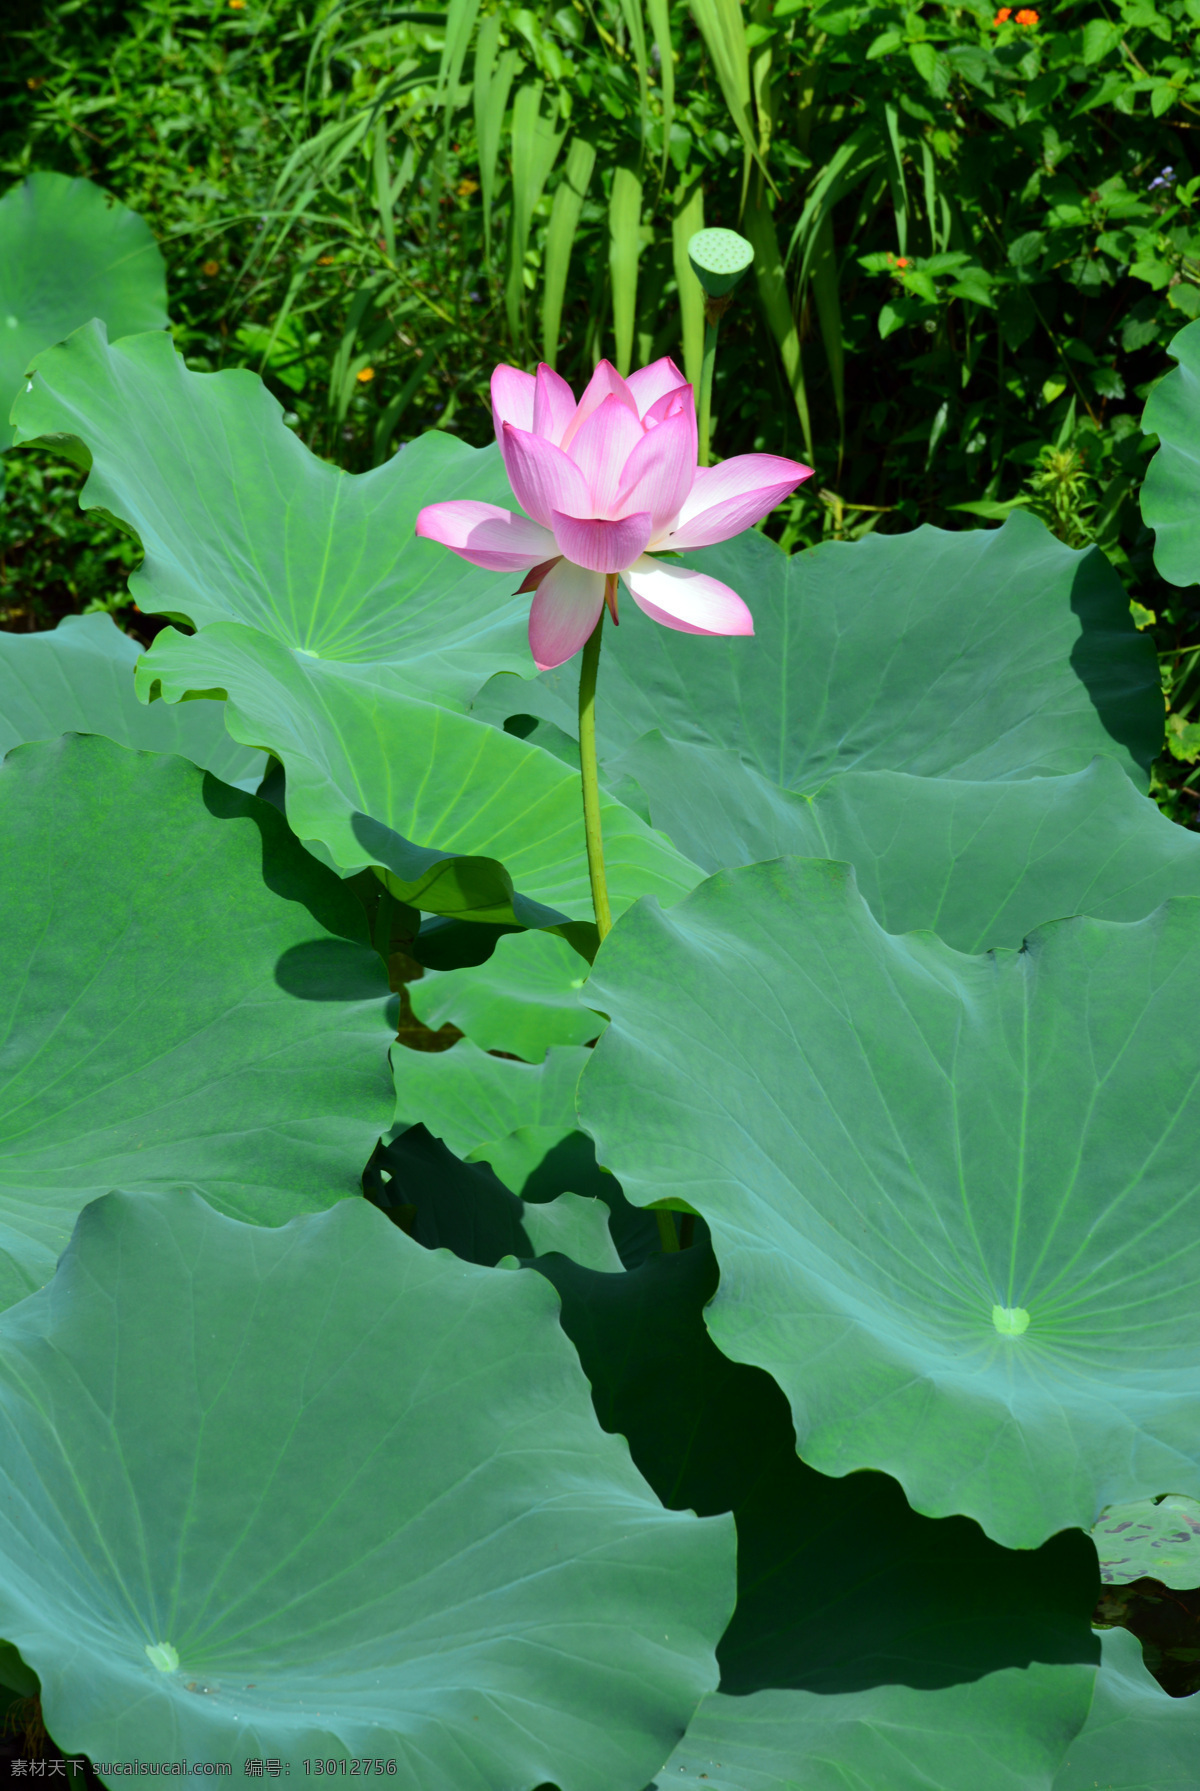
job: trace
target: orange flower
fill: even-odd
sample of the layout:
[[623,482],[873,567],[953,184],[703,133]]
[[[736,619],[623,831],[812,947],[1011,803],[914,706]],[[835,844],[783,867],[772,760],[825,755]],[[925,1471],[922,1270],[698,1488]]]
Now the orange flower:
[[334,256],[326,254],[318,257],[318,265],[326,266],[334,264]]
[[895,260],[895,264],[897,268],[906,268],[909,264],[909,259],[906,257],[897,257]]
[[231,9],[238,10],[244,9],[246,0],[228,0],[228,4]]
[[1015,17],[1015,21],[1018,26],[1023,26],[1032,28],[1037,26],[1039,22],[1039,14],[1034,10],[1026,8],[1018,11]]
[[355,377],[359,383],[366,384],[373,380],[375,376],[375,370],[370,366],[360,369]]
[[1008,7],[1004,7],[999,10],[995,16],[994,21],[994,26],[1000,26],[1007,22],[1012,15],[1012,9]]
[[220,271],[220,266],[218,262],[210,259],[204,262],[202,266],[202,271],[205,276],[209,278],[215,277]]

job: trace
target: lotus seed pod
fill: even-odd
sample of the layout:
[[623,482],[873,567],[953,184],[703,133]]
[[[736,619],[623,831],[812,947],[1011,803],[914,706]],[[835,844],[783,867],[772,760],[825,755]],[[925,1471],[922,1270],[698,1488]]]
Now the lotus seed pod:
[[721,228],[706,228],[691,236],[687,246],[689,262],[709,299],[724,298],[731,294],[753,262],[754,252],[751,244],[735,232]]

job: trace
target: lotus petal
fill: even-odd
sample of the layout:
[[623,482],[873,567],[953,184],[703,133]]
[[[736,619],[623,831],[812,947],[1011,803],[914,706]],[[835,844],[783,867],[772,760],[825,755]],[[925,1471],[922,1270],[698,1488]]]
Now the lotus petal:
[[739,595],[713,577],[645,555],[621,577],[635,603],[652,619],[672,629],[685,633],[711,635],[753,635],[753,616]]
[[536,374],[532,423],[533,432],[551,441],[556,445],[561,445],[564,433],[575,417],[577,406],[573,391],[567,382],[553,369],[542,362]]
[[578,566],[603,574],[619,572],[631,566],[643,555],[652,532],[652,520],[649,513],[644,510],[617,520],[581,519],[555,512],[553,517],[555,540],[563,555]]
[[668,540],[671,549],[693,549],[721,542],[750,528],[812,474],[812,469],[783,457],[765,454],[753,454],[734,457],[716,467],[700,469],[679,513],[679,519]]
[[427,506],[419,513],[414,531],[418,536],[439,542],[476,566],[497,571],[522,571],[553,553],[554,539],[550,532],[537,523],[504,508],[475,500],[452,500]]
[[523,510],[546,528],[552,528],[552,514],[556,509],[568,514],[590,514],[593,509],[591,492],[584,475],[569,456],[546,439],[506,423],[499,442],[514,493]]
[[689,405],[644,434],[627,458],[616,507],[619,514],[635,506],[650,513],[653,533],[666,529],[685,503],[697,473],[697,430],[694,411]]
[[529,430],[533,428],[535,382],[533,376],[507,364],[500,364],[493,372],[490,385],[494,429],[497,441],[503,446],[502,437],[503,425],[507,422],[520,429]]
[[542,580],[531,606],[529,629],[530,647],[539,670],[548,670],[566,661],[582,648],[596,625],[604,600],[604,575],[561,558]]

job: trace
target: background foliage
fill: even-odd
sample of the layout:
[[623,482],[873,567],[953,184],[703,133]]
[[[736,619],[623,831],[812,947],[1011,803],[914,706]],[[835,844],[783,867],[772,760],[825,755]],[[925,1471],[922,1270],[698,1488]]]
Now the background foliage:
[[[1200,111],[1189,55],[1200,14],[1196,0],[1064,4],[1026,24],[978,5],[920,9],[789,0],[617,0],[532,9],[452,0],[448,12],[339,0],[191,4],[152,0],[147,5],[51,5],[20,34],[5,77],[0,167],[13,178],[37,166],[88,175],[149,218],[168,255],[175,337],[194,367],[257,366],[310,446],[354,470],[380,463],[404,440],[434,425],[481,445],[490,435],[486,380],[495,360],[550,358],[573,380],[603,353],[624,366],[670,350],[698,375],[700,298],[681,263],[682,242],[703,221],[739,227],[756,244],[756,282],[729,314],[716,375],[716,444],[722,454],[768,446],[812,460],[818,474],[769,525],[790,546],[931,522],[968,527],[1028,504],[1071,546],[1098,540],[1153,623],[1174,722],[1158,784],[1171,813],[1188,821],[1196,798],[1197,600],[1157,579],[1135,499],[1152,441],[1140,432],[1141,403],[1164,369],[1163,342],[1200,309],[1200,243],[1191,139]],[[21,465],[1,551],[10,626],[118,599],[119,563],[89,542],[82,563],[60,564],[55,527],[31,516]]]

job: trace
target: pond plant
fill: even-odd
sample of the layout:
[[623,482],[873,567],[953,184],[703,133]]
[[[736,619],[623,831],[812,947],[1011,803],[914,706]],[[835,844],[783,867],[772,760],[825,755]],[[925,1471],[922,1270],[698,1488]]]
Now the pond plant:
[[[314,456],[253,372],[194,372],[161,329],[115,337],[95,318],[34,357],[11,412],[15,442],[44,444],[87,470],[83,496],[141,543],[132,597],[166,624],[141,656],[105,615],[0,639],[3,1010],[0,1061],[0,1687],[37,1706],[54,1743],[114,1784],[140,1762],[259,1777],[389,1776],[413,1791],[666,1791],[919,1791],[1184,1791],[1200,1757],[1200,1701],[1162,1690],[1129,1629],[1092,1627],[1103,1587],[1200,1583],[1200,1113],[1192,1039],[1200,985],[1200,842],[1147,799],[1164,720],[1157,661],[1103,552],[1070,547],[1022,509],[997,528],[876,535],[790,554],[752,526],[808,469],[768,453],[701,468],[694,392],[667,357],[624,379],[602,362],[580,402],[551,370],[496,369],[497,444],[477,450],[434,430],[360,474]],[[1143,496],[1165,578],[1199,577],[1200,323],[1183,330],[1147,421],[1161,441]]]

